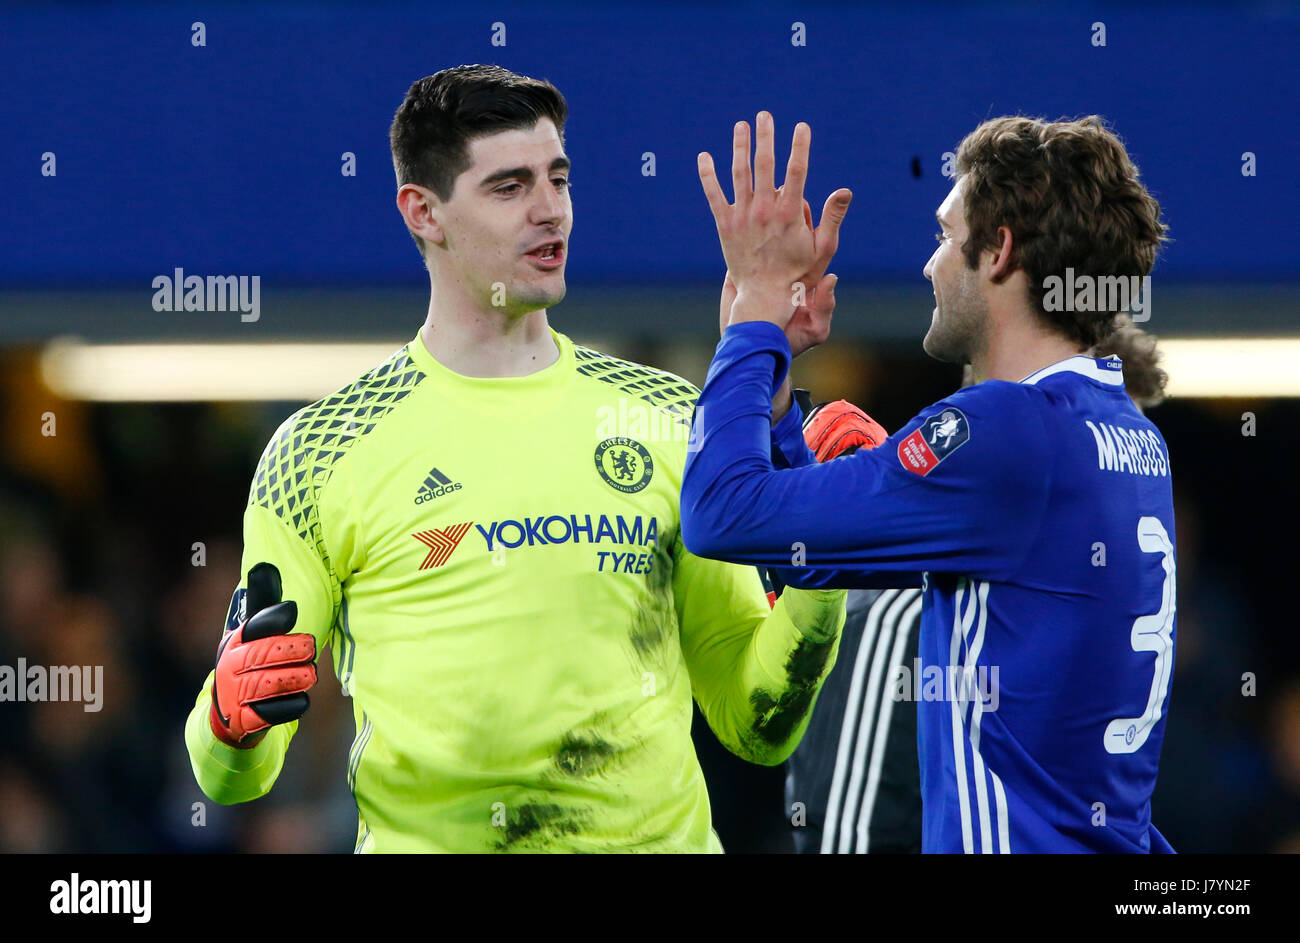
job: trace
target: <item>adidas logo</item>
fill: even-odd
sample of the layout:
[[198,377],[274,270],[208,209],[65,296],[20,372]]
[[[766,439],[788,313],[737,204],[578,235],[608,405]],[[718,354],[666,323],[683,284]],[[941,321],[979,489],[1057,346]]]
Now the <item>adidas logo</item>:
[[414,503],[421,504],[451,492],[461,490],[462,486],[461,482],[453,482],[438,469],[434,467],[430,471],[424,482],[420,487],[414,499]]

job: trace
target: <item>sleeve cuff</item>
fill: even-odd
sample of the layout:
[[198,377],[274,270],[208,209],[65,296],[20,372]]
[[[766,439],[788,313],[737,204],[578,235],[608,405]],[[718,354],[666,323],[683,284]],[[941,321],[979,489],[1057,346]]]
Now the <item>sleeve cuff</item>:
[[742,350],[735,355],[739,357],[749,353],[770,353],[775,361],[771,391],[778,389],[787,375],[792,357],[788,339],[783,330],[773,323],[764,321],[749,321],[727,326],[719,346],[719,352],[725,349],[730,353],[730,349],[738,344],[742,345]]
[[787,610],[792,620],[804,637],[816,642],[826,642],[837,636],[842,629],[845,621],[846,590],[805,590],[787,587],[782,596],[786,601]]
[[803,415],[799,402],[795,399],[786,414],[772,426],[771,439],[774,457],[780,455],[785,467],[792,468],[804,464],[800,459],[806,446],[802,431]]

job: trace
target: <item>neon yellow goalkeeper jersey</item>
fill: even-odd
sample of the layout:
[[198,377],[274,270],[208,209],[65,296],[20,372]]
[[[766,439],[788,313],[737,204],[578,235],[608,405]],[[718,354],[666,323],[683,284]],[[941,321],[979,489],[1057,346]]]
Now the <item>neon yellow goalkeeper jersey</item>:
[[[778,764],[794,751],[835,654],[843,621],[843,592],[787,591],[771,609],[756,569],[697,558],[685,550],[679,536],[679,495],[696,388],[672,374],[602,355],[551,331],[560,355],[554,365],[524,377],[470,379],[435,362],[418,335],[389,359],[342,390],[294,413],[276,431],[257,466],[244,519],[243,575],[261,561],[273,563],[298,611],[296,628],[330,644],[337,678],[353,703],[357,732],[345,771],[359,812],[358,852],[613,851],[722,851],[690,733],[693,694],[716,735],[733,753],[757,763]],[[229,804],[262,796],[272,787],[298,722],[273,727],[255,748],[237,751],[216,740],[209,727],[210,674],[186,724],[186,741],[197,781],[212,800]]]

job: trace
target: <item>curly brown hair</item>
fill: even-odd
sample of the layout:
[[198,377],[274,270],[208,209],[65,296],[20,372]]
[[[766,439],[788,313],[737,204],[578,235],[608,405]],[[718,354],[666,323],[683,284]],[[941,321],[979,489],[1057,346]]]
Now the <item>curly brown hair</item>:
[[983,123],[963,139],[956,153],[955,174],[964,180],[965,218],[970,232],[963,251],[968,267],[976,269],[982,251],[999,247],[998,228],[1007,225],[1013,237],[1012,264],[1027,275],[1033,308],[1052,326],[1084,348],[1093,346],[1110,331],[1116,311],[1045,311],[1043,300],[1048,276],[1063,276],[1070,267],[1077,277],[1144,276],[1150,273],[1167,228],[1160,220],[1160,205],[1139,180],[1139,170],[1129,157],[1122,142],[1101,117],[1094,115],[1074,120],[1049,121],[1019,116],[994,118]]
[[1160,366],[1161,353],[1157,347],[1157,338],[1134,325],[1128,315],[1120,314],[1114,318],[1113,330],[1094,347],[1093,356],[1101,358],[1116,354],[1123,362],[1123,377],[1126,390],[1138,406],[1145,409],[1160,404],[1164,399],[1168,375]]

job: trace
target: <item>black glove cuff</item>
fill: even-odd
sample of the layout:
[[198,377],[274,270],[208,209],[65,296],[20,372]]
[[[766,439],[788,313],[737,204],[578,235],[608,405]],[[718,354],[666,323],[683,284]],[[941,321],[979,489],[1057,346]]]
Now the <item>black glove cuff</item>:
[[794,401],[800,406],[801,412],[805,422],[814,409],[812,396],[809,390],[795,388],[792,393]]

